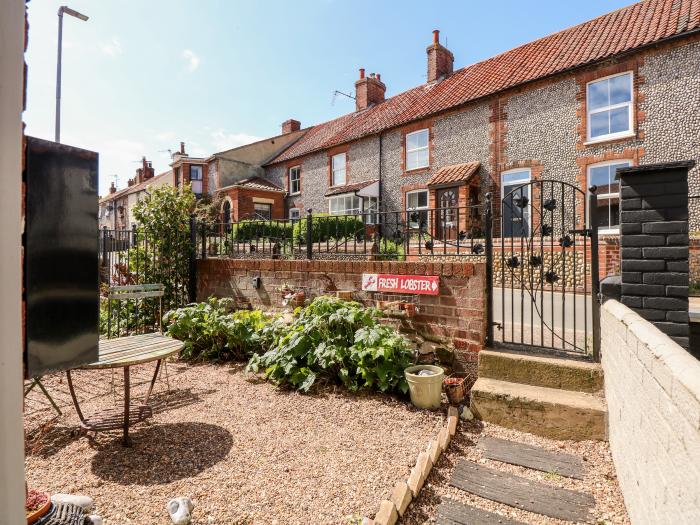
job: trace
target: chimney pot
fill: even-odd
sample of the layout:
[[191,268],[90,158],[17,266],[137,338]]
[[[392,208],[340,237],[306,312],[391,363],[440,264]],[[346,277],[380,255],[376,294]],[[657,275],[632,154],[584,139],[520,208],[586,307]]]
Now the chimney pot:
[[386,87],[381,81],[379,77],[376,73],[372,73],[367,77],[364,76],[364,69],[361,69],[361,78],[355,82],[355,90],[356,110],[361,111],[373,105],[379,104],[385,100],[385,95]]
[[181,142],[180,145],[180,154],[184,155],[185,153],[185,142]]
[[433,43],[427,47],[427,82],[434,82],[450,76],[453,72],[454,55],[445,47],[439,43],[439,30],[433,30]]
[[116,187],[116,183],[114,182],[112,182],[109,189],[109,193],[111,194],[116,193],[117,189]]
[[376,75],[376,79],[380,81],[381,81],[381,76],[378,72]]

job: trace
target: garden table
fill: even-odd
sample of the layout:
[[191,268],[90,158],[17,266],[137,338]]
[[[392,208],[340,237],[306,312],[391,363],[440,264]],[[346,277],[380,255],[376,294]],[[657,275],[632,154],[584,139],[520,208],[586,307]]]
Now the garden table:
[[[163,360],[179,352],[184,346],[183,342],[158,333],[151,333],[100,340],[97,361],[77,368],[79,369],[92,370],[124,368],[124,405],[123,412],[118,409],[106,409],[90,417],[85,417],[80,407],[72,381],[71,370],[67,371],[68,387],[81,423],[81,427],[91,431],[101,431],[123,429],[122,446],[130,446],[129,430],[130,424],[140,422],[152,416],[152,410],[148,403]],[[142,404],[131,404],[130,380],[130,367],[156,361],[155,371],[145,398]]]

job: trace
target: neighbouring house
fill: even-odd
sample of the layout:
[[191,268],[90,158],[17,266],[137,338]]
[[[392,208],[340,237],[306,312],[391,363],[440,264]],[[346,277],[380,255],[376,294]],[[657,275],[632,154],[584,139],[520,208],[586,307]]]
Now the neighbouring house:
[[167,185],[174,185],[173,171],[171,170],[154,176],[154,170],[150,161],[143,157],[141,167],[136,170],[135,178],[129,179],[127,187],[117,191],[114,181],[110,186],[108,195],[99,200],[98,218],[100,229],[105,227],[109,230],[125,230],[133,228],[136,224],[133,214],[133,206],[140,201],[149,189]]
[[[598,185],[600,233],[617,234],[619,227],[619,187],[614,174],[621,166],[700,158],[700,3],[696,0],[646,0],[526,44],[483,61],[454,70],[454,54],[441,43],[437,29],[427,50],[427,82],[397,95],[386,97],[386,84],[379,74],[360,72],[355,85],[356,111],[297,132],[301,135],[253,174],[284,190],[284,207],[272,205],[272,218],[298,217],[306,210],[336,214],[354,213],[380,208],[387,210],[425,210],[438,207],[449,208],[481,203],[487,191],[498,197],[527,181],[543,179],[563,180],[585,191],[592,185]],[[503,231],[503,236],[529,235],[530,209],[524,209],[521,231]],[[700,228],[700,202],[692,201],[691,230]],[[700,192],[697,167],[690,173],[690,192]],[[500,233],[499,209],[495,206],[496,234]]]
[[185,152],[185,143],[181,141],[179,151],[172,154],[172,161],[170,165],[173,175],[175,187],[180,188],[190,185],[192,191],[198,199],[209,192],[209,187],[208,182],[209,178],[207,162],[205,158],[191,157]]
[[220,196],[222,222],[236,221],[246,219],[279,219],[285,217],[285,188],[266,178],[264,165],[304,135],[305,130],[301,130],[299,121],[291,119],[282,123],[282,134],[277,136],[214,154],[205,159],[205,172],[207,176],[209,193]]

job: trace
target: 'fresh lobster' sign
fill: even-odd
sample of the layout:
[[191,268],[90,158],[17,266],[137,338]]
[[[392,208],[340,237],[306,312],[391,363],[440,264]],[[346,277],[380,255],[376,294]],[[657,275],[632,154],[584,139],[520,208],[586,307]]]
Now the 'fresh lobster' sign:
[[363,274],[362,279],[362,291],[387,292],[430,295],[438,295],[439,291],[439,276],[405,275],[381,274]]

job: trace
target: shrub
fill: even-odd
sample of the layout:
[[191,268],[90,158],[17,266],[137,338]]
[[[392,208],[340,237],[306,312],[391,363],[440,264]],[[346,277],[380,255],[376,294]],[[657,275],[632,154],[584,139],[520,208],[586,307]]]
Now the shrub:
[[405,261],[405,251],[403,243],[394,241],[387,239],[380,239],[378,242],[379,252],[375,259],[380,260],[384,260]]
[[292,227],[288,222],[252,220],[243,220],[230,226],[231,230],[230,234],[232,239],[239,242],[245,242],[254,241],[258,239],[268,239],[282,241],[291,241]]
[[[348,215],[341,216],[324,213],[313,214],[312,221],[311,242],[324,242],[328,240],[340,240],[352,238],[363,238],[365,234],[365,225],[360,217]],[[293,233],[295,243],[302,244],[306,243],[307,235],[307,219],[301,219],[294,224]]]
[[259,310],[252,311],[242,310],[231,313],[230,309],[232,300],[209,298],[207,302],[194,304],[168,312],[164,317],[164,324],[168,327],[167,332],[172,337],[184,341],[185,345],[181,356],[186,359],[243,359],[269,346],[276,336],[276,332],[267,326],[272,319]]
[[412,363],[412,353],[406,340],[394,330],[378,323],[378,311],[355,302],[348,302],[331,297],[318,297],[308,306],[300,310],[291,325],[279,334],[273,347],[263,355],[252,355],[247,368],[253,372],[264,371],[266,377],[278,384],[288,384],[303,391],[308,391],[318,379],[329,381],[339,381],[352,391],[367,387],[376,388],[384,392],[393,391],[407,392],[408,388],[403,370]]

